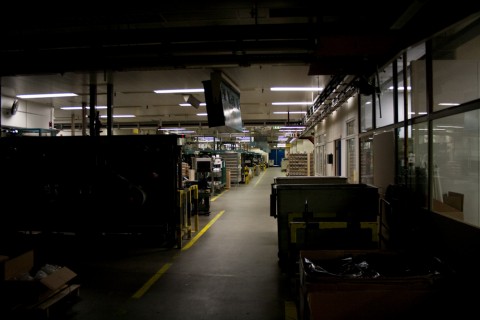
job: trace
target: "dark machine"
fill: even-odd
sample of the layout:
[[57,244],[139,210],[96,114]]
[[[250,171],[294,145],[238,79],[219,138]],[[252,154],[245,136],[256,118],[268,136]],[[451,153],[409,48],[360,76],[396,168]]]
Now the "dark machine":
[[198,184],[198,214],[209,215],[210,213],[210,198],[212,193],[213,181],[212,182],[213,177],[211,176],[213,167],[212,159],[209,157],[202,158],[193,158],[195,171],[196,169],[196,173]]
[[137,233],[147,234],[159,240],[174,243],[179,222],[177,193],[180,178],[181,148],[175,135],[159,135],[157,136],[104,136],[40,137],[7,137],[0,139],[0,157],[4,168],[1,175],[1,192],[4,206],[14,208],[12,212],[3,214],[0,232],[25,231],[90,233],[94,232]]

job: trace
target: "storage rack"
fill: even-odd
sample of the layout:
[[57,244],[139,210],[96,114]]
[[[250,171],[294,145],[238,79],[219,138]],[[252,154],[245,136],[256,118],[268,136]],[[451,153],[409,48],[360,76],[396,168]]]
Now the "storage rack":
[[313,153],[290,153],[287,168],[287,176],[313,176]]
[[230,179],[231,183],[239,183],[241,180],[241,154],[237,152],[226,152],[221,155],[225,162],[226,171],[227,170],[231,171],[230,172]]

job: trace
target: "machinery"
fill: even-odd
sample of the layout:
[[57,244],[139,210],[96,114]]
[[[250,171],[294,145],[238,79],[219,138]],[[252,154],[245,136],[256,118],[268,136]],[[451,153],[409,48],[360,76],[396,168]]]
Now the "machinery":
[[378,227],[377,218],[379,210],[379,196],[377,188],[366,184],[349,184],[344,177],[286,177],[284,178],[276,178],[272,185],[270,199],[270,215],[277,219],[278,239],[278,256],[280,266],[287,271],[297,270],[296,264],[300,250],[333,249],[362,249],[378,247]]
[[211,175],[213,167],[213,163],[212,158],[208,157],[197,157],[193,159],[193,167],[196,172],[196,176],[198,183],[198,214],[210,215],[210,199],[212,192],[212,177]]
[[226,181],[226,170],[225,161],[219,156],[221,155],[215,155],[213,159],[213,165],[212,174],[213,178],[212,187],[213,188],[215,192],[222,192],[220,191],[224,188]]
[[145,234],[165,243],[176,243],[176,229],[179,225],[178,200],[177,190],[180,186],[180,176],[181,148],[175,135],[150,136],[146,135],[139,136],[89,136],[53,137],[44,136],[36,137],[23,136],[19,137],[5,137],[0,140],[0,160],[6,169],[2,174],[1,193],[7,203],[13,204],[14,211],[3,218],[0,232],[19,232],[24,231],[90,233],[126,233]]

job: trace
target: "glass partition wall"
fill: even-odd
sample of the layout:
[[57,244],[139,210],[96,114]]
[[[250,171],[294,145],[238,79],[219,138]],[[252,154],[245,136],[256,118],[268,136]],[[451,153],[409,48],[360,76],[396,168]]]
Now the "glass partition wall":
[[386,130],[395,130],[395,177],[392,183],[404,185],[421,199],[423,207],[441,215],[480,228],[480,127],[479,123],[480,99],[480,16],[475,16],[433,37],[426,42],[408,49],[383,70],[374,75],[370,81],[377,85],[376,93],[366,96],[360,94],[360,161],[361,169],[360,182],[369,183],[373,182],[371,174],[375,156],[375,147],[370,139],[373,135]]

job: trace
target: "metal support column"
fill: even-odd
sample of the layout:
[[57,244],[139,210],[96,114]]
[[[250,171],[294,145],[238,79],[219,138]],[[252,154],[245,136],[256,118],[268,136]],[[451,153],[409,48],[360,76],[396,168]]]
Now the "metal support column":
[[90,136],[95,136],[97,131],[96,124],[96,113],[97,95],[97,91],[96,74],[92,73],[90,79],[90,105],[89,120]]

